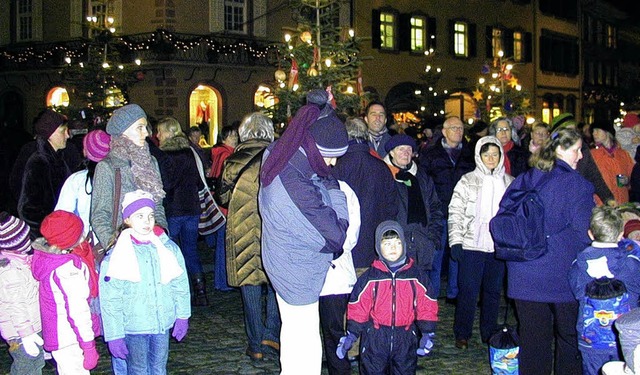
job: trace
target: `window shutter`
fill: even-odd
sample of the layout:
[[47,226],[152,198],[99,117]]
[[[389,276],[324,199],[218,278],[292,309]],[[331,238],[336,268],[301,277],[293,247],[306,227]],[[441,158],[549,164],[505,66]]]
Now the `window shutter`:
[[396,36],[397,46],[400,51],[411,51],[411,15],[403,13],[399,15],[398,20],[398,28],[397,26],[398,33]]
[[381,45],[380,24],[380,11],[377,9],[372,9],[372,28],[371,32],[372,40],[372,49],[380,49]]
[[526,32],[524,35],[523,50],[523,54],[524,62],[532,62],[532,47],[533,49],[532,40],[532,35],[530,32]]
[[514,35],[514,30],[510,29],[504,29],[502,30],[503,40],[504,55],[508,58],[512,58],[514,54],[514,40],[513,33]]
[[453,56],[455,56],[455,47],[454,49],[455,41],[455,20],[450,20],[448,21],[449,25],[449,53]]
[[477,35],[476,28],[477,30],[476,24],[468,24],[468,42],[469,50],[468,57],[476,57],[477,55]]
[[432,17],[428,17],[427,20],[427,49],[431,49],[432,48],[436,51],[436,18]]
[[493,58],[493,27],[491,26],[486,26],[485,37],[485,43],[486,57],[489,58]]

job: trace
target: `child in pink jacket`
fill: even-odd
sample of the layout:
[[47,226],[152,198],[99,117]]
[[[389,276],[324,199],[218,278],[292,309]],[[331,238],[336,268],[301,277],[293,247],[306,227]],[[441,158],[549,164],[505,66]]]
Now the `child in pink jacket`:
[[0,212],[0,333],[9,346],[9,352],[13,360],[10,375],[22,375],[41,374],[44,366],[44,360],[42,346],[40,313],[38,307],[38,284],[31,274],[31,255],[27,255],[31,248],[31,242],[29,238],[30,228],[25,222],[5,212]]

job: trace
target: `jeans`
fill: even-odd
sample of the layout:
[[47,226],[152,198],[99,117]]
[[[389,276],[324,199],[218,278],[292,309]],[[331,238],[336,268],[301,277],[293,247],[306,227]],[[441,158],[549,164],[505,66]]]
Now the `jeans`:
[[[555,374],[570,375],[582,375],[582,363],[578,345],[576,324],[578,311],[578,302],[557,303],[535,302],[515,299],[515,303],[519,324],[519,373],[523,375],[533,374],[538,375],[544,375],[551,374],[553,369]],[[555,353],[552,351],[555,343]]]
[[349,300],[349,294],[334,295],[320,296],[319,302],[320,320],[322,331],[325,357],[327,361],[328,371],[329,375],[351,375],[351,367],[348,358],[339,359],[336,354],[336,349],[341,337],[345,335],[345,316],[347,307]]
[[434,253],[432,268],[429,274],[430,282],[435,291],[434,296],[438,297],[440,292],[441,280],[441,274],[444,260],[448,260],[448,280],[446,292],[446,297],[452,299],[457,297],[458,293],[458,262],[450,258],[450,252],[446,251],[448,244],[448,226],[446,218],[443,224],[443,231],[441,239],[440,249]]
[[26,353],[22,345],[17,345],[15,346],[10,346],[9,353],[13,360],[10,371],[10,375],[40,375],[45,365],[44,356],[44,351],[42,347],[36,357],[32,357]]
[[125,340],[129,354],[127,356],[128,375],[146,375],[150,374],[157,375],[165,375],[168,357],[169,345],[169,331],[165,333],[157,334],[129,335],[125,335]]
[[180,216],[176,217],[170,217],[167,219],[171,238],[180,248],[184,257],[188,274],[203,273],[203,269],[197,250],[198,230],[199,216]]
[[[279,342],[280,330],[281,326],[279,313],[274,291],[271,285],[264,284],[262,285],[248,285],[240,287],[243,303],[245,327],[250,350],[255,353],[263,353],[261,341],[268,340]],[[266,304],[266,318],[263,322],[263,309]]]
[[280,296],[276,294],[282,322],[280,338],[280,357],[281,371],[280,375],[297,375],[304,374],[315,375],[321,373],[322,357],[322,346],[319,328],[319,313],[318,302],[305,305],[291,305],[284,301]]
[[125,359],[117,358],[112,356],[111,358],[112,370],[114,375],[126,375],[128,374],[127,367],[127,363]]
[[214,254],[214,289],[219,290],[226,291],[231,289],[227,283],[226,258],[226,246],[225,242],[226,234],[226,223],[221,228],[211,235],[206,236],[205,240],[210,249],[215,247]]
[[467,250],[463,250],[462,258],[459,262],[459,292],[455,311],[454,328],[455,338],[468,340],[471,336],[478,298],[482,290],[480,321],[480,332],[482,341],[487,342],[492,334],[496,331],[500,300],[505,271],[505,262],[495,258],[494,253]]

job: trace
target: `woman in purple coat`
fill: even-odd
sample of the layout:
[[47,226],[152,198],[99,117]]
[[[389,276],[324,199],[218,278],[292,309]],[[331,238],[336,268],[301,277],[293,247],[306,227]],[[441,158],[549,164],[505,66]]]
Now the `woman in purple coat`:
[[[514,298],[519,322],[520,345],[519,364],[521,374],[556,374],[581,374],[582,370],[575,326],[577,320],[578,304],[573,297],[567,274],[578,252],[591,244],[587,232],[594,203],[594,187],[576,171],[577,162],[582,158],[580,134],[570,128],[552,133],[550,140],[539,153],[532,158],[532,168],[518,177],[509,187],[505,195],[512,189],[522,189],[535,186],[541,199],[545,208],[544,229],[547,236],[547,253],[535,260],[520,262],[508,262],[508,297]],[[543,178],[542,186],[535,185]]]

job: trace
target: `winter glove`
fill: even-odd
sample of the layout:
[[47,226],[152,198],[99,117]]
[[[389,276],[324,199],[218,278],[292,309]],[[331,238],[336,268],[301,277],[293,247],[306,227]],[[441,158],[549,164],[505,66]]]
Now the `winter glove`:
[[99,356],[95,346],[95,341],[88,342],[80,342],[79,344],[83,351],[84,358],[83,362],[83,366],[86,370],[90,370],[96,367],[98,362]]
[[108,342],[108,346],[111,353],[113,357],[121,359],[126,359],[126,358],[129,353],[124,338],[120,338],[122,339],[118,339],[111,341]]
[[462,246],[461,244],[451,245],[451,258],[455,261],[460,261],[462,260],[463,252]]
[[177,341],[181,341],[186,335],[188,330],[188,319],[177,319],[174,324],[172,335]]
[[433,340],[435,337],[435,333],[431,332],[430,333],[424,334],[423,334],[419,344],[419,346],[416,352],[418,356],[426,356],[430,354],[434,345]]
[[33,333],[33,334],[26,336],[21,339],[23,347],[25,351],[29,356],[33,357],[37,357],[42,349],[39,347],[43,345],[43,340],[37,333]]
[[357,339],[357,336],[352,333],[348,332],[347,331],[347,335],[340,338],[336,351],[336,354],[339,359],[344,359],[347,353],[351,348]]

